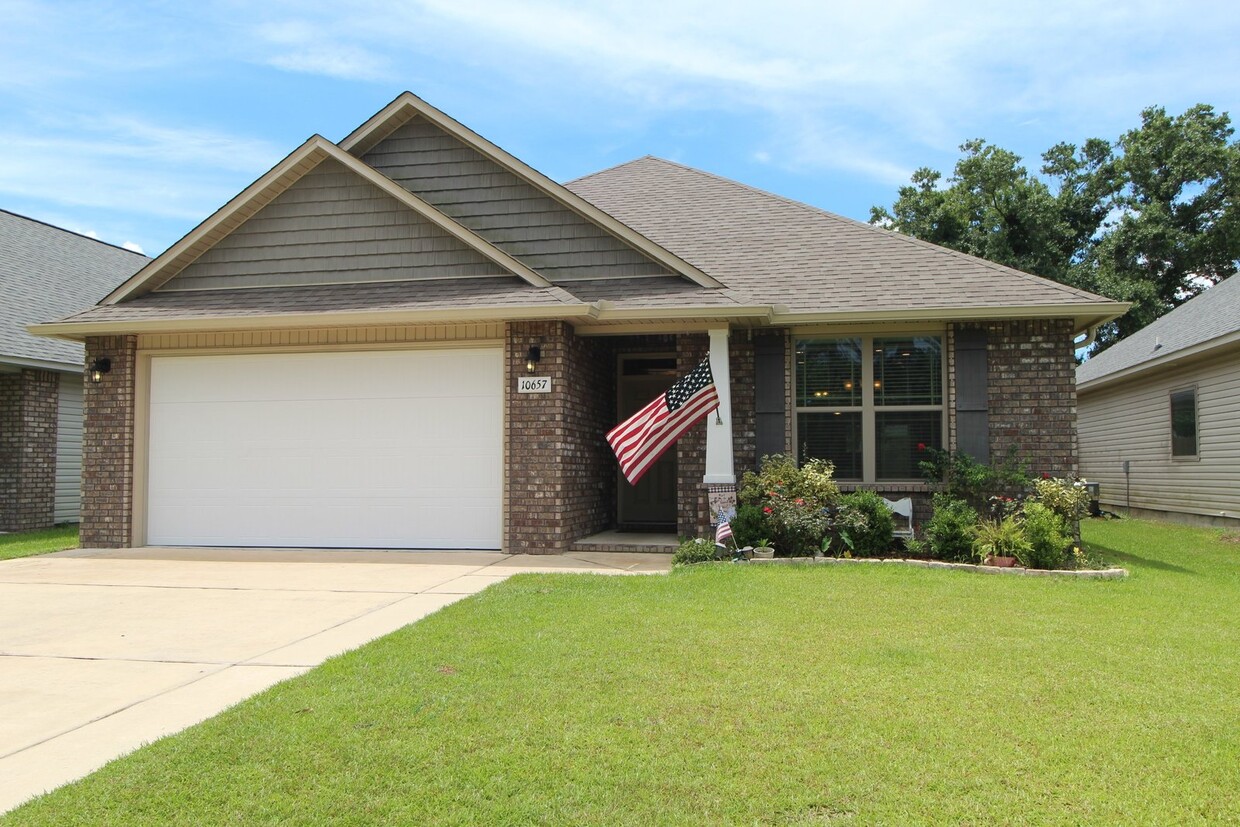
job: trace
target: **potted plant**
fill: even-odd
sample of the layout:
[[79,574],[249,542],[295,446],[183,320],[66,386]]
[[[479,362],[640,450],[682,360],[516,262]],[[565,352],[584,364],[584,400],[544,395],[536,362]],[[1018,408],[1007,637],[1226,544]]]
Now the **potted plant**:
[[774,549],[772,548],[768,539],[764,538],[759,540],[757,546],[753,547],[752,554],[753,559],[772,559],[774,556]]
[[984,520],[979,524],[973,546],[974,554],[983,565],[1006,567],[1014,567],[1020,559],[1025,559],[1032,547],[1015,515],[998,520]]

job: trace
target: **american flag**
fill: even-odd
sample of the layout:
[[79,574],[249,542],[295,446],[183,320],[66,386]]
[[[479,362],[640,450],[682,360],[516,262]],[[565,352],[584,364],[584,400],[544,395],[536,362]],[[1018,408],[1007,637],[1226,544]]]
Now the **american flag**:
[[676,382],[672,387],[608,433],[606,438],[616,455],[626,479],[635,485],[664,452],[680,438],[687,430],[720,404],[707,357],[691,372]]
[[726,544],[726,541],[734,537],[729,522],[725,517],[720,517],[716,532],[716,544]]

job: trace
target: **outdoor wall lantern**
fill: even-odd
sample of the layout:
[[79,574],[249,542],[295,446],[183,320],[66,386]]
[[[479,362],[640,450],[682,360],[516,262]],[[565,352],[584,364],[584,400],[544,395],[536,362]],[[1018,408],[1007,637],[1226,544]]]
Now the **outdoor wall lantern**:
[[87,374],[91,383],[98,384],[102,382],[103,375],[110,372],[111,367],[110,358],[106,357],[101,357],[93,360],[88,369]]
[[533,345],[528,348],[526,367],[528,373],[534,373],[541,358],[541,349],[539,345]]

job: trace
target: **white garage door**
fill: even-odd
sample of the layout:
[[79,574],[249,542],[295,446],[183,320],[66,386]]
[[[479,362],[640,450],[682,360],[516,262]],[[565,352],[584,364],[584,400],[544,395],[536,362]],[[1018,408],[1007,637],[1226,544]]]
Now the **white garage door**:
[[480,349],[173,357],[151,359],[148,491],[148,543],[154,545],[486,549],[500,548],[502,465],[502,352]]

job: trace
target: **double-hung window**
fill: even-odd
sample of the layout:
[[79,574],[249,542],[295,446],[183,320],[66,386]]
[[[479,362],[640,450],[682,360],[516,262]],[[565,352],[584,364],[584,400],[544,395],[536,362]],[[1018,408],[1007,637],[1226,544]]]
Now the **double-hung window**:
[[944,370],[941,335],[928,335],[824,337],[797,339],[795,350],[796,442],[800,461],[817,458],[833,461],[839,480],[872,482],[919,480],[918,462],[927,458],[926,450],[943,446],[945,418]]

